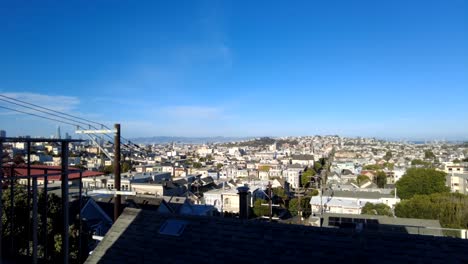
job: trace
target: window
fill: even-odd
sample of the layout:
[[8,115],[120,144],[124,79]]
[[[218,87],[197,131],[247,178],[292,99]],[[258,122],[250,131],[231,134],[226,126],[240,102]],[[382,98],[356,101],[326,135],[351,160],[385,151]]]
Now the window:
[[225,198],[224,200],[224,204],[227,205],[229,205],[230,201],[229,198]]

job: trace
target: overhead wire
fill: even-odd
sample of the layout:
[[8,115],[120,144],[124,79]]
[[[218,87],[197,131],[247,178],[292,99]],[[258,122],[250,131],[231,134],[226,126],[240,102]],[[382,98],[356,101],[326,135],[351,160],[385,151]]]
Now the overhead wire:
[[[1,94],[0,96],[7,99],[0,99],[5,102],[36,111],[63,119],[67,121],[60,120],[22,111],[15,109],[6,107],[2,107],[2,108],[42,118],[74,126],[81,127],[80,125],[74,124],[67,122],[70,121],[85,125],[91,128],[98,129],[97,127],[91,124],[96,124],[104,128],[111,130],[109,127],[101,123],[62,112],[45,107],[14,98]],[[128,144],[121,144],[129,150],[132,150],[132,145],[138,149],[135,151],[145,154],[138,145],[134,144],[129,140],[121,136],[121,139],[128,142]],[[114,140],[109,134],[105,134],[103,135],[109,138],[109,139]],[[100,135],[96,135],[99,139],[104,140]],[[82,121],[85,121],[89,123],[82,122]],[[78,120],[83,120],[79,122]]]
[[74,126],[78,126],[75,124],[74,124],[61,120],[56,119],[43,116],[32,113],[27,112],[11,108],[3,106],[0,106],[0,108],[1,108],[17,112],[24,114],[25,114],[41,118],[66,124]]

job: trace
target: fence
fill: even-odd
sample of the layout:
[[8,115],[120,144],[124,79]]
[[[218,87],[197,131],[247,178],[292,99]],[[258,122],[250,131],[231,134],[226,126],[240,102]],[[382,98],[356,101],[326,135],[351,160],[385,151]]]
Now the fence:
[[[81,141],[79,140],[24,138],[0,138],[0,150],[1,158],[0,181],[1,185],[0,192],[0,220],[0,263],[22,262],[43,263],[50,262],[69,263],[70,246],[69,242],[70,217],[69,176],[72,172],[80,175],[73,180],[79,184],[78,207],[79,221],[78,228],[78,259],[82,262],[81,242],[82,228],[80,209],[82,199],[81,192],[82,174],[80,170],[69,169],[68,165],[69,143]],[[51,178],[57,178],[60,182],[61,207],[59,211],[61,215],[59,221],[61,228],[59,243],[61,250],[61,259],[51,259],[50,244],[56,238],[51,238],[48,214],[50,209],[49,190],[48,183]],[[61,145],[61,164],[60,168],[48,167],[38,167],[31,165],[31,143],[51,143]],[[11,162],[4,162],[3,157],[5,143],[26,143],[26,164],[16,165]],[[26,204],[16,201],[19,195],[26,193]],[[24,252],[20,252],[19,241],[26,242],[27,246]],[[42,181],[43,193],[39,194],[38,181]],[[23,224],[21,217],[21,213],[26,214],[27,221]],[[39,207],[39,198],[42,199]],[[4,200],[4,196],[9,197]]]

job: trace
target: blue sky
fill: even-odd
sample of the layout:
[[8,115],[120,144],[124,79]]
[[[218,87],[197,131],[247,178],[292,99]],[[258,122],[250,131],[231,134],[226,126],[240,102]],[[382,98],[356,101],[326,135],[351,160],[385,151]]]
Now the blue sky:
[[[124,136],[130,137],[159,135],[180,136],[288,136],[330,134],[400,138],[424,138],[468,139],[468,2],[463,0],[431,1],[336,1],[269,1],[1,1],[0,10],[0,93],[108,124],[121,123]],[[57,123],[40,120],[0,109],[0,129],[6,129],[9,135],[51,135],[56,129]],[[72,131],[73,128],[62,125],[62,131]]]

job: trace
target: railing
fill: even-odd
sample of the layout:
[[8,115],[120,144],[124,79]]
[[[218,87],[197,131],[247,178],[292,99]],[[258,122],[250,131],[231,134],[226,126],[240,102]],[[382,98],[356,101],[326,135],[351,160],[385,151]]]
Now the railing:
[[[14,262],[51,263],[70,263],[70,219],[69,174],[74,173],[79,173],[79,178],[75,179],[79,184],[78,207],[78,221],[75,225],[78,235],[78,245],[73,246],[78,248],[77,257],[74,262],[83,262],[82,255],[82,227],[81,216],[82,188],[82,172],[78,170],[70,170],[68,164],[69,144],[80,140],[42,139],[24,138],[0,138],[0,152],[1,156],[0,181],[1,186],[0,191],[0,220],[0,264],[3,260],[8,263]],[[43,167],[37,167],[31,164],[31,143],[49,142],[61,145],[61,168]],[[4,143],[14,143],[17,142],[26,142],[26,164],[18,165],[11,163],[4,163],[3,158]],[[52,229],[57,227],[51,226],[49,215],[51,206],[61,206],[57,210],[57,222],[61,228],[60,237],[53,237]],[[61,183],[60,193],[61,199],[49,193],[48,183],[52,176],[59,176]],[[43,181],[43,191],[39,194],[38,179]],[[21,179],[28,184],[23,185],[18,183]],[[26,195],[26,204],[22,199]],[[53,254],[56,251],[60,251],[60,254]],[[24,217],[28,218],[24,224]],[[56,249],[60,244],[60,250]],[[52,246],[50,242],[55,242]],[[50,252],[53,247],[54,252]]]

